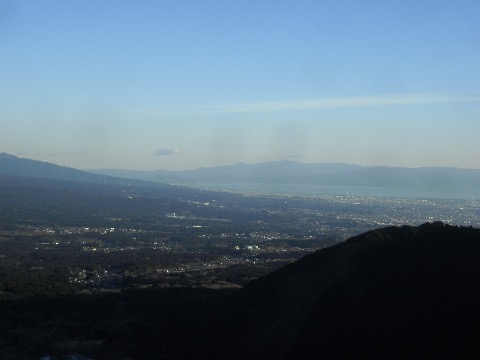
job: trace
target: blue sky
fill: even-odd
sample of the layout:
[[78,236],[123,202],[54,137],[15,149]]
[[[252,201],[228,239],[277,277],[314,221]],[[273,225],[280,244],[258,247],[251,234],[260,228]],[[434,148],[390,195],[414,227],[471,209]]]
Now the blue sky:
[[243,162],[251,163],[287,159],[309,162],[346,162],[364,165],[480,167],[480,1],[462,1],[208,1],[19,1],[1,0],[0,5],[0,151],[77,168],[185,169]]

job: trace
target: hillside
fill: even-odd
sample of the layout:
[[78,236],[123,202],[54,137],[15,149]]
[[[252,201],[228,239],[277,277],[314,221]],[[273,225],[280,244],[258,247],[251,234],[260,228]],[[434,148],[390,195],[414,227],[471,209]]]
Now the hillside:
[[305,359],[477,359],[480,354],[480,261],[480,229],[452,226],[437,222],[416,227],[389,227],[368,232],[331,247],[316,252],[249,283],[240,290],[216,290],[185,286],[147,289],[133,288],[120,292],[33,298],[14,301],[0,301],[1,319],[0,356],[5,359],[37,359],[47,357],[58,359],[70,357],[100,359]]
[[416,227],[386,228],[365,233],[333,247],[316,252],[263,278],[253,281],[242,289],[229,308],[229,322],[223,324],[217,336],[222,338],[217,356],[232,348],[236,349],[236,358],[267,359],[408,358],[464,358],[467,354],[480,355],[480,309],[478,305],[480,298],[480,229],[460,228],[433,222]]
[[48,189],[97,195],[143,198],[170,199],[186,199],[198,201],[204,201],[211,198],[210,192],[184,187],[155,182],[151,182],[133,179],[128,179],[112,176],[95,174],[80,170],[55,164],[18,157],[4,153],[0,153],[0,188],[9,187]]
[[78,181],[96,183],[101,183],[108,179],[108,177],[100,175],[93,174],[79,170],[63,166],[60,166],[46,162],[38,161],[25,158],[21,158],[5,153],[0,153],[0,174],[13,176],[62,180]]

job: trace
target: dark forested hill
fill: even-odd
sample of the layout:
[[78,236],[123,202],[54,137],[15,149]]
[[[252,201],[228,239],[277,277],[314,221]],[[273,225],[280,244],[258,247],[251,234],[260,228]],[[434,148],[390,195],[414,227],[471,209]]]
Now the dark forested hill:
[[397,358],[401,359],[422,358],[478,358],[480,352],[480,229],[462,228],[436,223],[416,227],[386,228],[365,233],[333,247],[321,250],[245,286],[230,306],[229,320],[221,325],[216,337],[221,339],[217,356],[221,357],[229,349],[236,349],[232,354],[239,359],[280,359]]
[[326,249],[318,251],[248,284],[240,291],[224,291],[191,287],[153,288],[146,290],[133,288],[118,293],[0,301],[1,318],[0,357],[4,359],[74,358],[110,359],[346,359],[478,359],[480,352],[480,229],[428,223],[417,227],[390,227],[368,232]]

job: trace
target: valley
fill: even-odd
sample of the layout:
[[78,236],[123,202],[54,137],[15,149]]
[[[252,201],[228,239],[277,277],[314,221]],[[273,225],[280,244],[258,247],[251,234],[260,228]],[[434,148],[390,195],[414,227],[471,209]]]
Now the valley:
[[[411,293],[401,274],[405,272],[423,283],[422,271],[409,272],[410,265],[431,271],[426,275],[444,288],[443,278],[458,293],[457,297],[476,296],[475,278],[477,243],[467,242],[477,237],[480,224],[480,202],[475,199],[416,198],[277,193],[254,191],[214,191],[91,174],[68,168],[2,155],[0,160],[0,356],[5,359],[164,359],[233,358],[295,358],[305,346],[314,348],[317,327],[307,320],[309,316],[330,319],[319,310],[325,305],[338,314],[346,309],[350,287],[360,302],[352,304],[360,309],[376,300],[354,289],[370,281],[398,282]],[[348,310],[362,334],[361,316]],[[353,341],[341,348],[345,351],[359,351]],[[450,268],[443,269],[441,264],[451,256],[455,256]],[[466,307],[460,318],[476,314],[474,309]],[[273,346],[277,336],[283,336],[282,347]],[[469,279],[466,288],[460,287],[458,278]],[[326,339],[330,331],[325,327],[320,331]],[[384,255],[392,267],[384,268]],[[398,315],[407,311],[399,303]],[[339,351],[331,346],[328,351],[334,354]]]
[[[452,224],[478,227],[480,207],[477,201],[457,200],[383,198],[343,196],[314,196],[220,193],[220,197],[214,192],[209,193],[210,202],[184,200],[177,202],[154,199],[139,199],[102,197],[38,188],[34,192],[38,200],[24,206],[18,201],[9,202],[7,197],[2,198],[2,214],[0,232],[0,297],[4,299],[69,294],[119,291],[132,288],[171,287],[239,288],[249,281],[322,248],[330,246],[363,232],[390,225],[416,225],[430,221],[441,221]],[[83,199],[81,206],[64,209],[61,202],[51,203],[52,194],[63,196],[65,202],[72,196]]]

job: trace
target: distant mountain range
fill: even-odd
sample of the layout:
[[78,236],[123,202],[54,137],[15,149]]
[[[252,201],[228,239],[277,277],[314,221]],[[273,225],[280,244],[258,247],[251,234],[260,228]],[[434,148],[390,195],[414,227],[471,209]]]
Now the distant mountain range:
[[[441,167],[406,168],[394,167],[363,167],[358,165],[337,163],[321,164],[308,164],[295,161],[283,161],[254,164],[238,164],[184,171],[134,171],[114,169],[102,169],[83,171],[50,163],[21,158],[0,152],[0,175],[14,176],[31,178],[70,181],[86,184],[108,185],[148,190],[150,195],[154,192],[162,192],[164,196],[170,197],[199,194],[192,187],[214,190],[226,190],[343,195],[364,195],[381,196],[480,199],[480,169],[468,169]],[[185,185],[191,188],[175,186],[170,185]]]
[[295,161],[280,161],[255,164],[240,164],[184,171],[134,171],[111,169],[88,170],[98,174],[175,184],[180,184],[215,189],[285,192],[343,194],[348,193],[355,195],[401,196],[415,197],[480,198],[480,169],[467,169],[443,167],[404,168],[398,167],[365,167],[357,165],[337,163],[319,164],[308,164]]
[[93,173],[113,176],[171,183],[239,183],[243,182],[252,183],[307,183],[312,180],[311,177],[323,175],[344,173],[361,169],[363,167],[357,165],[337,163],[319,164],[310,164],[293,161],[278,161],[274,162],[269,162],[253,164],[238,163],[231,165],[206,168],[202,167],[196,170],[174,171],[159,170],[155,171],[134,171],[115,169],[108,169],[86,170]]

